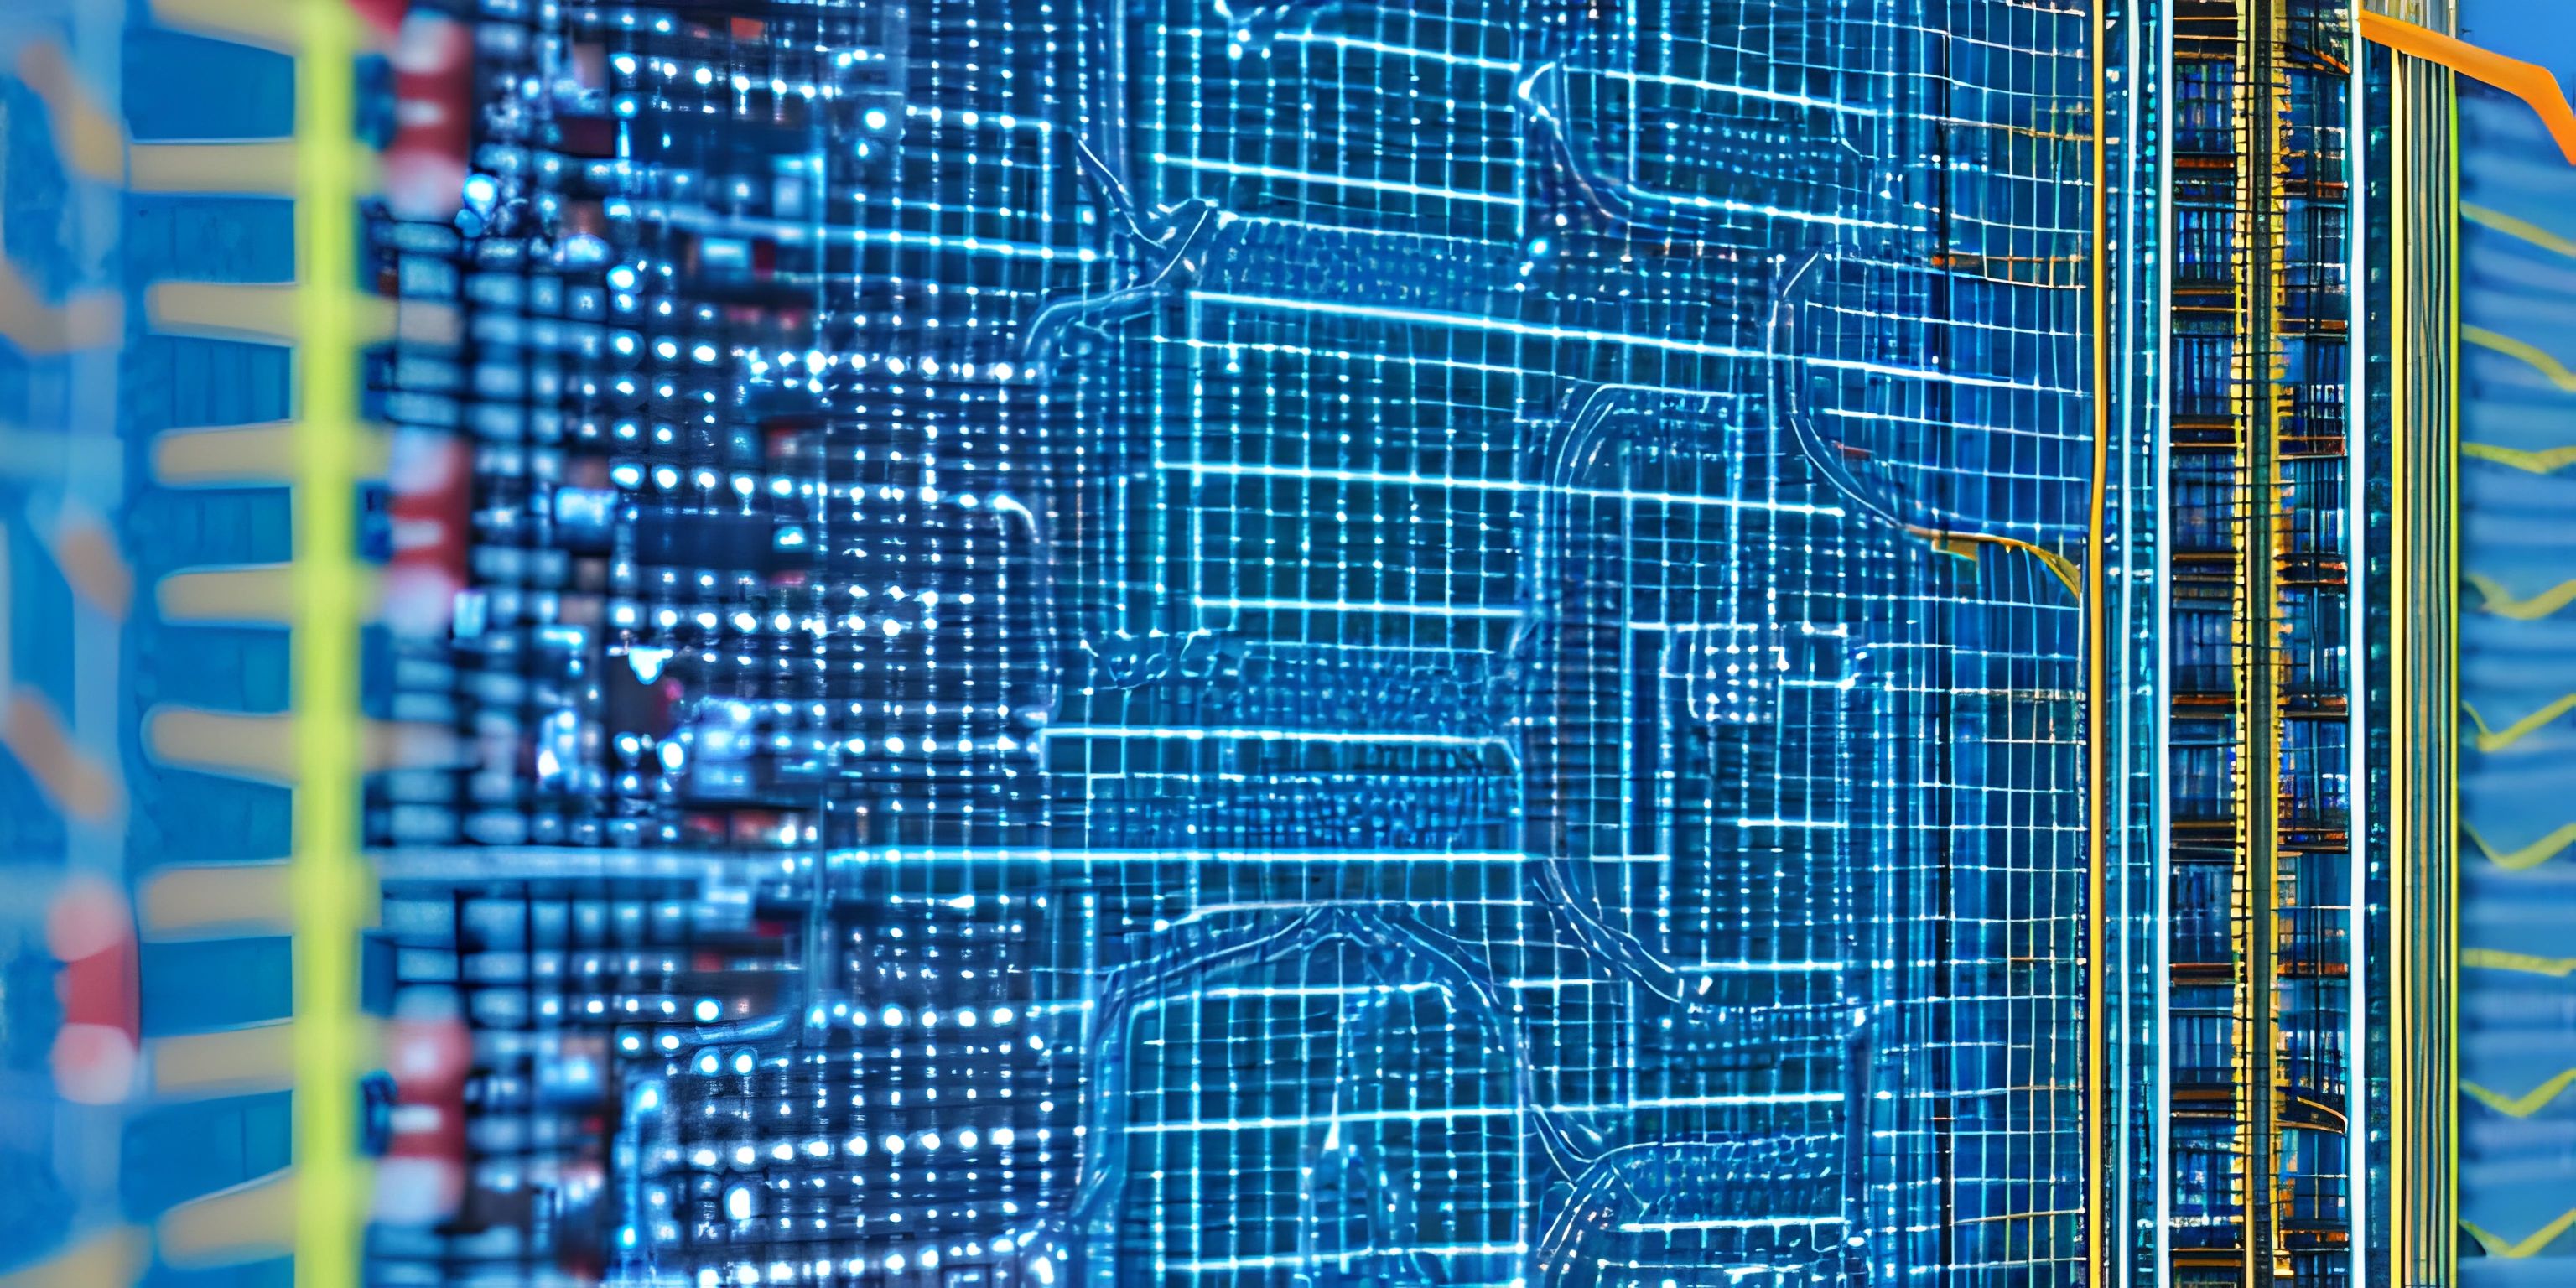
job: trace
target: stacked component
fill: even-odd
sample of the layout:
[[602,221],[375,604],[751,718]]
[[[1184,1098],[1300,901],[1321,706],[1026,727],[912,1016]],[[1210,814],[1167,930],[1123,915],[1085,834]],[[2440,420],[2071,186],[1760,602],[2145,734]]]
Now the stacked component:
[[2350,485],[2355,453],[2346,395],[2351,383],[2346,37],[2338,10],[2291,0],[2212,0],[2179,10],[2174,51],[2171,465],[2168,481],[2169,941],[2170,1264],[2177,1284],[2348,1283],[2353,1265],[2356,1096],[2350,1019],[2354,986],[2352,776]]
[[1755,3],[1657,8],[1654,40],[1583,6],[1094,10],[1039,0],[561,6],[485,0],[471,12],[470,168],[449,211],[386,211],[375,246],[388,281],[463,310],[458,342],[400,341],[379,385],[399,424],[390,709],[459,735],[467,763],[386,777],[369,811],[396,949],[400,1121],[454,1125],[398,1138],[372,1249],[380,1281],[957,1282],[1807,1282],[1938,1271],[1965,1285],[2078,1278],[2084,987],[2080,593],[2067,571],[2084,535],[2085,34],[2080,16],[1990,0]]

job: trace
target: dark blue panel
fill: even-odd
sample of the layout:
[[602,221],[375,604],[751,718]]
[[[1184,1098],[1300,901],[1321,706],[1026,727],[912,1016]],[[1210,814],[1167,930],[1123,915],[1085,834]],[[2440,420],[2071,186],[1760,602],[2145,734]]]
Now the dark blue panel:
[[162,29],[140,28],[130,33],[125,44],[124,107],[129,131],[137,141],[259,139],[293,133],[294,83],[292,58],[269,50]]
[[277,1171],[289,1162],[291,1096],[285,1092],[181,1103],[145,1110],[126,1122],[122,1150],[122,1198],[129,1220],[150,1220],[172,1205]]
[[282,937],[144,944],[141,951],[143,1029],[148,1035],[193,1032],[286,1018],[292,1006],[291,941]]

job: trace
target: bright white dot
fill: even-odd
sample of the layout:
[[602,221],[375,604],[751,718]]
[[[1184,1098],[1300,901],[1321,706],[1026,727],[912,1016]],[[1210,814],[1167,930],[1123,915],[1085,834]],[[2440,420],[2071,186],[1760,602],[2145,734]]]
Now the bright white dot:
[[754,1203],[752,1189],[748,1186],[737,1185],[729,1189],[726,1195],[725,1204],[728,1215],[735,1221],[748,1221],[754,1214]]
[[699,1022],[713,1022],[721,1016],[722,1010],[721,1004],[713,999],[702,999],[695,1006],[694,1013]]

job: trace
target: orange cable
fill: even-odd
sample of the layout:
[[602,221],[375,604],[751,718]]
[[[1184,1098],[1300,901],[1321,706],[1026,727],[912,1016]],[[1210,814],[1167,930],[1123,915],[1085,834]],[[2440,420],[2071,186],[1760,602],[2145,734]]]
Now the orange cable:
[[2576,165],[2576,108],[2572,108],[2556,76],[2545,68],[2461,41],[2455,37],[2365,9],[2357,15],[2359,32],[2364,38],[2440,65],[2518,97],[2535,110],[2569,164]]

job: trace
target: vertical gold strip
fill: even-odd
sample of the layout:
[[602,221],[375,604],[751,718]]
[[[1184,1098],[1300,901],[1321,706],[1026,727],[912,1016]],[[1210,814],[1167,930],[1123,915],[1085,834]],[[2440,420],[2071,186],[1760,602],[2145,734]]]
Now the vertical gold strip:
[[[2405,1046],[2415,1027],[2414,996],[2418,973],[2413,962],[2415,897],[2410,878],[2418,817],[2412,805],[2414,785],[2410,750],[2415,736],[2411,696],[2414,648],[2406,624],[2416,609],[2411,576],[2389,577],[2390,703],[2391,840],[2389,885],[2391,909],[2391,1244],[2392,1283],[2412,1288],[2415,1226],[2422,1202],[2411,1129],[2415,1062]],[[2405,58],[2390,61],[2389,215],[2391,484],[2391,568],[2402,569],[2414,544],[2409,500],[2415,483],[2407,426],[2412,368],[2406,358],[2414,339],[2410,325],[2411,271],[2407,219],[2412,143],[2406,106],[2414,71]]]
[[2435,519],[2440,534],[2438,564],[2446,574],[2436,590],[2443,598],[2443,635],[2437,647],[2445,693],[2436,733],[2440,775],[2436,784],[2439,826],[2433,851],[2444,907],[2443,931],[2437,947],[2442,957],[2433,985],[2440,990],[2441,1038],[2444,1044],[2443,1077],[2438,1089],[2443,1110],[2441,1147],[2442,1285],[2458,1283],[2459,1084],[2456,991],[2459,978],[2459,775],[2458,714],[2461,710],[2457,587],[2461,584],[2459,428],[2461,394],[2460,149],[2457,80],[2446,71],[2440,74],[2449,143],[2439,209],[2442,276],[2445,282],[2444,387],[2441,392],[2444,418],[2437,450],[2444,495]]
[[2400,1288],[2449,1288],[2457,1275],[2457,1059],[2455,987],[2458,965],[2457,717],[2459,324],[2457,107],[2452,72],[2433,63],[2400,56],[2391,60],[2389,202],[2391,483],[2390,610],[2390,949],[2391,1279]]
[[304,38],[297,59],[296,271],[299,342],[295,364],[292,691],[297,716],[289,891],[295,926],[293,981],[295,1018],[293,1126],[299,1200],[294,1245],[298,1288],[356,1288],[364,1211],[364,1173],[357,1156],[358,936],[370,884],[360,868],[357,765],[361,762],[355,459],[358,426],[356,314],[355,16],[346,0],[298,0]]
[[2108,17],[2098,6],[2091,14],[2091,240],[2089,261],[2092,380],[2092,443],[2082,603],[2085,630],[2087,775],[2086,1070],[2084,1238],[2087,1282],[2107,1282],[2106,1233],[2113,1219],[2107,1209],[2105,1139],[2110,1130],[2103,1009],[2105,1004],[2108,760],[2106,708],[2109,702],[2104,556],[2111,423],[2108,276],[2107,89]]

